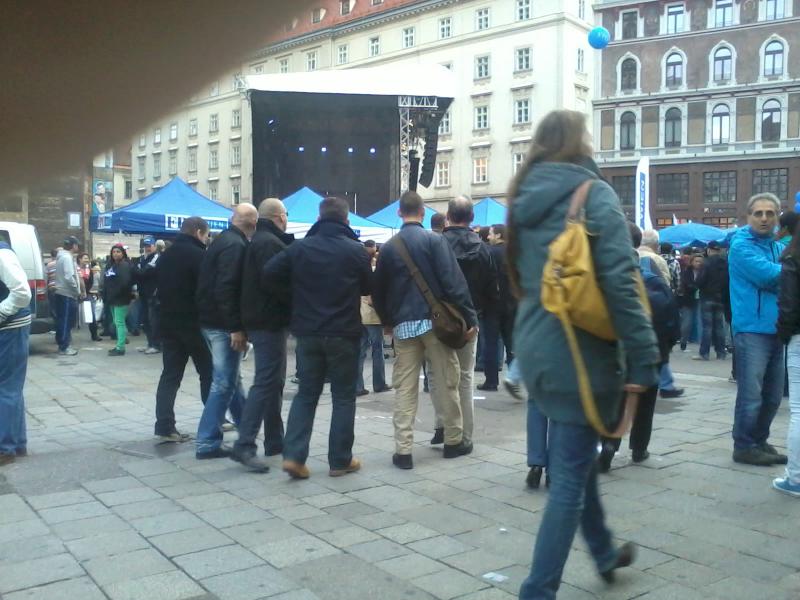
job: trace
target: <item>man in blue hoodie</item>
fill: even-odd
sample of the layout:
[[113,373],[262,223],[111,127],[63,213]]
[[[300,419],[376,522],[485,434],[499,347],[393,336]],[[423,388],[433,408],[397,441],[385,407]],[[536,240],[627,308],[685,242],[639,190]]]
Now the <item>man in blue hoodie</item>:
[[772,421],[781,402],[784,378],[784,347],[776,334],[778,285],[781,268],[779,261],[783,246],[773,238],[780,211],[780,202],[776,196],[766,193],[753,196],[747,203],[748,225],[735,234],[732,240],[729,256],[730,290],[736,362],[737,392],[733,431],[734,448],[733,457],[734,462],[763,466],[787,463],[787,457],[779,453],[767,442]]

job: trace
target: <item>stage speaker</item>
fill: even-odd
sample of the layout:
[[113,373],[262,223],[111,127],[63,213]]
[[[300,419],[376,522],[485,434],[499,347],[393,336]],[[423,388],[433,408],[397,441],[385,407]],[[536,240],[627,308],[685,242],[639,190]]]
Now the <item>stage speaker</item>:
[[425,187],[429,187],[433,180],[436,163],[438,140],[438,127],[431,127],[426,130],[424,151],[420,176],[419,183]]
[[409,150],[409,161],[410,165],[409,178],[409,191],[416,191],[419,172],[420,159],[419,158],[416,150]]

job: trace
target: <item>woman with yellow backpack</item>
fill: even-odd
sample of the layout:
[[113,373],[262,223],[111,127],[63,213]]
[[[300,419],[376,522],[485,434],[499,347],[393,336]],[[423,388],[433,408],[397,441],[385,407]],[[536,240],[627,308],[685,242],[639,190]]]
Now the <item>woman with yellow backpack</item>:
[[[530,574],[520,587],[521,600],[555,599],[573,539],[579,524],[602,578],[612,583],[615,569],[632,563],[635,549],[631,543],[616,549],[602,511],[597,480],[597,447],[601,435],[620,435],[632,418],[639,393],[658,382],[659,352],[645,307],[647,302],[623,213],[613,189],[600,178],[592,155],[584,114],[572,111],[553,111],[540,122],[525,163],[520,169],[510,189],[508,260],[510,279],[521,297],[514,330],[515,352],[529,396],[541,412],[550,420],[547,469],[551,479],[550,492],[537,537]],[[609,431],[618,417],[623,389],[629,395],[623,425],[613,432]]]

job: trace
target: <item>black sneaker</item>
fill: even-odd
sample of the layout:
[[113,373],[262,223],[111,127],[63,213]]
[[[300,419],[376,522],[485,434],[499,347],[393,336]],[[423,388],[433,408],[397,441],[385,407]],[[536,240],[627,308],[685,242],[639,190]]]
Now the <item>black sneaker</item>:
[[526,477],[526,484],[528,488],[533,489],[538,489],[540,486],[541,479],[544,469],[540,466],[531,466],[528,473]]
[[635,463],[640,463],[646,461],[650,456],[647,450],[638,451],[637,449],[632,452],[632,461]]
[[773,457],[773,464],[784,465],[788,463],[788,457],[785,455],[780,453],[770,444],[766,442],[759,447],[765,453]]
[[477,385],[477,389],[481,391],[491,391],[495,392],[498,391],[498,386],[494,385],[490,385],[488,384],[485,383]]
[[473,450],[473,444],[470,442],[466,442],[462,440],[459,444],[451,445],[445,444],[444,447],[443,455],[445,459],[454,458],[470,454]]
[[232,451],[230,454],[230,458],[235,461],[240,463],[248,469],[249,471],[257,473],[265,473],[269,472],[270,468],[268,464],[265,461],[251,453],[241,454]]
[[224,447],[219,447],[207,452],[196,452],[196,460],[204,460],[222,458],[227,458],[231,456],[231,452],[230,448]]
[[356,392],[356,396],[359,397],[364,396],[369,394],[369,391],[365,389],[361,389],[363,390],[359,390]]
[[392,458],[393,465],[401,469],[408,470],[413,469],[413,460],[411,454],[394,454]]
[[435,428],[433,437],[430,441],[430,445],[436,445],[444,443],[444,428]]
[[626,567],[631,565],[635,559],[636,555],[636,547],[632,542],[627,542],[621,546],[617,552],[617,558],[615,564],[609,569],[600,573],[601,577],[608,583],[613,583],[615,578],[614,573],[615,569]]
[[602,449],[598,457],[598,471],[601,473],[608,473],[610,470],[612,461],[616,451],[613,445],[606,443],[602,445]]
[[125,350],[120,350],[115,347],[108,351],[108,355],[111,356],[124,356],[125,354]]
[[750,448],[733,450],[733,458],[734,462],[759,466],[771,466],[776,463],[774,455],[768,453],[757,447]]
[[685,390],[681,388],[674,388],[671,390],[661,390],[659,395],[663,398],[675,398],[683,396]]

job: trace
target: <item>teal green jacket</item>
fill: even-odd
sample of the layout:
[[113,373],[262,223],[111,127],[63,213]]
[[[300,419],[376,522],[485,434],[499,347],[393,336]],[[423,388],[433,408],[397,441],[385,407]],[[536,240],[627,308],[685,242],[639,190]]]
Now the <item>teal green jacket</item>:
[[[514,348],[529,394],[545,415],[554,420],[576,424],[587,424],[579,398],[577,375],[561,322],[543,308],[540,301],[542,272],[548,256],[548,245],[564,230],[566,215],[573,191],[585,180],[598,177],[582,166],[565,163],[538,163],[528,172],[511,207],[511,218],[519,249],[516,263],[523,295],[518,309],[514,333]],[[598,408],[605,422],[610,425],[616,421],[624,383],[654,386],[657,381],[657,366],[660,361],[656,338],[649,320],[640,302],[634,279],[638,266],[626,222],[615,193],[609,185],[598,179],[593,185],[585,207],[597,280],[605,299],[619,342],[608,342],[577,328],[576,334],[587,368]]]

